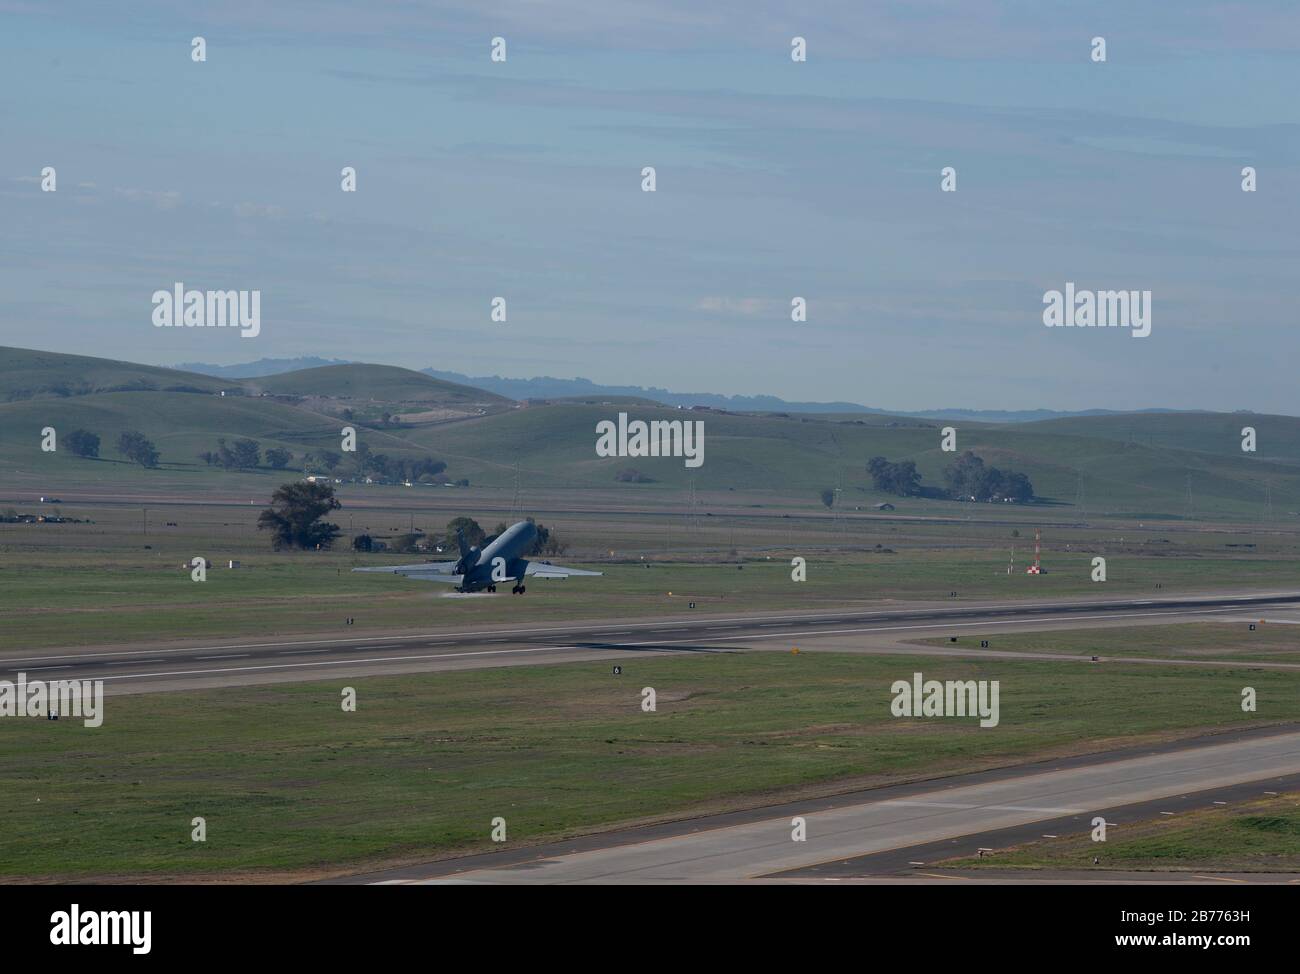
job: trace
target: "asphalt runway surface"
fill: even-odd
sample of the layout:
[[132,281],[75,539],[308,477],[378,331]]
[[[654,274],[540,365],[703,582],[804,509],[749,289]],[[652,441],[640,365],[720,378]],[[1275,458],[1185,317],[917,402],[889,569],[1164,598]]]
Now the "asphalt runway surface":
[[[1218,797],[1258,797],[1293,786],[1300,774],[1300,731],[1293,726],[1251,729],[1159,746],[1150,746],[943,779],[603,835],[540,847],[438,862],[355,877],[346,881],[391,884],[447,883],[532,884],[823,882],[863,877],[881,879],[899,873],[900,850],[915,879],[932,882],[995,881],[1078,881],[1078,877],[957,875],[935,871],[920,857],[948,847],[955,856],[963,851],[959,845],[943,846],[944,841],[967,837],[966,846],[982,843],[999,830],[1008,837],[1049,834],[1064,821],[1079,822],[1105,812],[1121,821],[1139,813],[1212,806]],[[802,818],[807,833],[803,842],[792,839],[794,816]],[[1184,881],[1218,882],[1220,876],[1183,876]],[[1124,876],[1105,881],[1143,881],[1143,876]]]
[[[142,693],[407,673],[637,658],[648,655],[734,652],[748,650],[868,652],[928,656],[948,655],[1067,660],[1085,657],[900,645],[901,640],[1024,626],[1029,629],[1078,628],[1091,625],[1136,625],[1238,617],[1300,608],[1300,593],[1280,593],[1212,594],[1167,599],[1089,600],[961,605],[925,604],[878,609],[754,615],[681,617],[631,622],[585,622],[463,630],[295,637],[31,651],[0,657],[0,679],[15,680],[21,671],[30,680],[104,680],[106,694]],[[1159,665],[1222,665],[1224,661],[1125,658],[1125,662]],[[1228,661],[1229,665],[1300,670],[1300,664]]]

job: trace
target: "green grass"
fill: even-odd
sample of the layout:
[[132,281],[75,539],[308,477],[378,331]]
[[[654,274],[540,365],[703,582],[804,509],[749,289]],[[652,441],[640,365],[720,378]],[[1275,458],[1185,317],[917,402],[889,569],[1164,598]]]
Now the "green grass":
[[[1235,805],[1184,813],[1138,823],[1109,826],[1105,843],[1092,842],[1090,832],[1030,843],[999,852],[982,859],[963,858],[944,862],[945,867],[1042,870],[1059,869],[1219,872],[1300,872],[1300,793],[1291,793]],[[1102,860],[1094,866],[1093,857]]]
[[[653,618],[689,610],[726,614],[850,606],[886,608],[895,600],[941,600],[956,605],[1006,598],[1100,596],[1088,578],[1087,554],[1062,554],[1055,563],[1061,570],[1040,577],[1000,574],[1002,554],[983,550],[927,550],[896,554],[808,552],[808,581],[791,582],[788,555],[751,555],[741,567],[717,554],[641,562],[594,560],[579,553],[553,559],[563,564],[601,569],[604,577],[532,582],[523,598],[501,595],[471,600],[443,598],[452,587],[390,576],[350,573],[353,566],[416,563],[423,557],[390,553],[357,556],[349,551],[272,554],[257,533],[235,531],[223,538],[181,540],[156,527],[151,549],[126,551],[110,546],[26,548],[4,545],[5,538],[80,534],[91,529],[81,525],[0,525],[0,582],[5,592],[5,611],[0,616],[0,653],[42,647],[336,631],[349,616],[364,630],[613,618]],[[1105,598],[1167,596],[1202,588],[1300,587],[1300,558],[1172,560],[1138,556],[1113,569]],[[192,582],[188,562],[199,554],[214,562],[204,583]],[[1076,646],[1107,637],[1080,634],[1058,645]],[[1153,591],[1151,577],[1163,578],[1164,589]],[[242,563],[236,571],[225,567],[232,558]]]
[[1096,628],[1025,633],[968,634],[957,637],[955,643],[949,637],[917,640],[917,645],[954,646],[970,649],[987,640],[991,650],[1014,652],[1055,653],[1066,655],[1097,655],[1109,658],[1136,657],[1278,662],[1300,662],[1300,625],[1256,623],[1256,631],[1250,631],[1248,621],[1228,623],[1195,623],[1138,627]]
[[[1264,722],[1239,710],[1239,688],[1247,681],[1258,689],[1261,713],[1276,721],[1300,718],[1293,678],[1244,668],[1152,670],[1148,667],[864,657],[851,655],[754,653],[622,659],[623,676],[613,677],[609,661],[108,698],[103,727],[22,718],[0,719],[0,875],[72,877],[321,872],[341,864],[377,864],[489,848],[489,822],[504,815],[512,843],[529,843],[619,824],[757,804],[872,784],[1015,763],[1036,756],[1100,750],[1125,742]],[[933,679],[998,679],[1001,687],[1001,724],[988,730],[962,719],[918,720],[889,717],[890,684],[918,669]],[[345,684],[358,688],[358,712],[342,713],[339,693]],[[191,818],[207,818],[208,842],[190,842]],[[657,688],[658,713],[640,711],[643,686]]]

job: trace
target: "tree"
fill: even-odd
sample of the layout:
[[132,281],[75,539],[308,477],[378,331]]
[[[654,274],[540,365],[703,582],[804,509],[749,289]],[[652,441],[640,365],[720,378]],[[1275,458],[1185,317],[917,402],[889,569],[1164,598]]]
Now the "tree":
[[260,464],[260,447],[256,441],[249,439],[240,439],[235,442],[234,449],[236,464],[240,469],[254,469]]
[[292,453],[286,449],[277,447],[266,450],[265,458],[269,465],[274,469],[283,469],[289,462],[292,458]]
[[100,439],[98,435],[83,429],[74,429],[64,437],[64,444],[76,455],[82,457],[95,458],[99,457]]
[[352,543],[353,549],[360,552],[368,552],[372,551],[374,546],[372,537],[368,534],[361,534],[353,538]]
[[159,454],[154,445],[140,431],[130,431],[120,434],[118,442],[118,451],[130,460],[148,468],[153,468],[157,466]]
[[970,451],[965,451],[951,464],[945,469],[943,477],[946,488],[951,496],[958,499],[978,498],[978,492],[984,476],[984,464],[982,459]]
[[904,461],[897,463],[890,462],[881,456],[876,456],[867,461],[867,471],[871,475],[874,489],[902,496],[913,496],[920,493],[920,476],[913,461]]
[[956,499],[981,501],[1004,500],[1027,502],[1034,499],[1033,487],[1027,476],[1018,472],[1006,472],[985,464],[981,458],[970,451],[965,451],[944,472],[944,480],[950,496]]
[[1032,484],[1025,473],[1013,472],[1008,475],[1004,487],[1006,496],[1013,501],[1021,503],[1031,501],[1035,496]]
[[537,534],[532,545],[525,553],[526,556],[534,556],[544,555],[548,556],[563,555],[569,545],[560,541],[556,532],[530,517],[528,521],[534,524]]
[[300,481],[281,485],[273,494],[271,506],[259,514],[258,529],[272,531],[272,545],[277,551],[290,546],[305,549],[329,548],[340,532],[339,526],[320,520],[324,515],[341,507],[331,485]]
[[482,528],[474,519],[462,516],[454,519],[448,523],[446,534],[447,542],[452,545],[457,544],[457,534],[458,530],[462,532],[468,545],[472,547],[481,546],[486,538],[486,534]]
[[245,438],[236,440],[233,445],[228,447],[224,438],[220,438],[218,442],[218,452],[219,462],[226,468],[251,469],[257,467],[260,461],[260,448],[257,441]]
[[821,488],[820,497],[822,504],[829,509],[833,506],[835,498],[835,491],[829,487]]

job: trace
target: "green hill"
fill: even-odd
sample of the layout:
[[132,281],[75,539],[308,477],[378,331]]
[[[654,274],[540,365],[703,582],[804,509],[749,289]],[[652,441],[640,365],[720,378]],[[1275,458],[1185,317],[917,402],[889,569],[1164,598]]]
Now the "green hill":
[[[871,456],[915,461],[924,487],[938,489],[953,455],[939,450],[942,426],[956,426],[958,450],[973,450],[991,465],[1028,475],[1040,500],[1060,517],[1112,514],[1144,518],[1181,517],[1189,508],[1195,517],[1260,518],[1267,497],[1277,518],[1300,508],[1300,418],[1244,414],[1144,413],[994,425],[903,418],[692,411],[625,401],[518,406],[498,396],[395,367],[359,365],[331,366],[236,382],[98,359],[5,349],[0,373],[0,474],[0,479],[22,485],[117,480],[166,486],[166,471],[147,471],[117,462],[116,439],[124,430],[140,430],[157,444],[163,465],[175,476],[218,484],[243,475],[205,467],[197,455],[215,449],[217,439],[247,437],[292,451],[296,470],[304,453],[339,449],[340,428],[354,424],[365,447],[393,458],[434,457],[446,463],[448,479],[469,478],[473,484],[511,488],[517,465],[529,486],[625,492],[630,505],[661,491],[767,491],[815,505],[821,488],[840,486],[839,506],[851,509],[889,500],[905,513],[988,513],[989,506],[922,498],[896,498],[873,490],[864,465]],[[595,454],[596,425],[622,411],[634,419],[704,422],[704,466],[687,468],[682,458],[599,458]],[[80,427],[101,435],[101,462],[39,451],[40,431],[50,425],[62,436]],[[1261,446],[1255,455],[1240,452],[1240,428],[1255,425]],[[627,467],[638,471],[640,483],[615,480]],[[383,424],[383,411],[401,418]]]
[[0,402],[39,398],[57,398],[123,390],[149,390],[164,391],[169,389],[213,393],[236,386],[238,382],[170,369],[97,358],[0,346]]
[[[596,422],[615,418],[617,410],[600,406],[554,405],[523,409],[453,425],[409,432],[409,439],[427,446],[476,482],[508,483],[515,463],[538,485],[610,488],[619,469],[632,467],[655,483],[617,485],[629,491],[687,487],[693,479],[699,490],[754,489],[813,492],[825,486],[842,486],[842,504],[853,506],[888,500],[915,510],[932,501],[893,498],[871,490],[864,463],[872,456],[915,461],[926,486],[938,487],[953,455],[940,451],[941,423],[874,416],[870,422],[830,421],[806,414],[784,417],[692,412],[661,407],[627,409],[631,419],[703,420],[705,433],[705,465],[692,471],[680,458],[597,458],[594,452]],[[1295,466],[1250,455],[1165,447],[1058,430],[1049,423],[957,426],[959,451],[973,450],[991,465],[1028,474],[1040,498],[1073,506],[1082,492],[1083,510],[1142,516],[1179,516],[1185,511],[1189,475],[1195,515],[1259,516],[1268,484],[1275,510],[1300,508],[1300,472]],[[1274,434],[1300,437],[1300,419],[1273,416]],[[1212,440],[1223,417],[1205,413],[1204,441]],[[1130,417],[1136,428],[1155,413]],[[1087,430],[1088,419],[1080,419],[1074,429]]]
[[1063,418],[1031,424],[1041,431],[1131,442],[1150,447],[1161,447],[1207,453],[1225,457],[1253,456],[1242,452],[1242,428],[1250,427],[1256,430],[1256,458],[1300,465],[1300,423],[1293,417],[1264,414],[1236,413],[1177,412]]

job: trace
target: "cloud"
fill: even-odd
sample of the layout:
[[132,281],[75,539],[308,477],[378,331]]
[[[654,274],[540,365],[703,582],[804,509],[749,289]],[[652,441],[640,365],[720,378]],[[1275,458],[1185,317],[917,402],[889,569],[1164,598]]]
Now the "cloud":
[[753,297],[718,297],[710,296],[702,299],[695,305],[696,309],[708,312],[717,312],[750,316],[762,314],[771,304],[764,299]]
[[131,202],[139,202],[149,204],[160,210],[173,210],[181,203],[181,192],[174,190],[155,190],[149,189],[114,187],[114,193],[118,196]]

